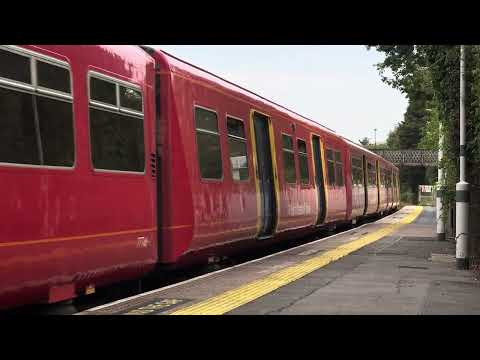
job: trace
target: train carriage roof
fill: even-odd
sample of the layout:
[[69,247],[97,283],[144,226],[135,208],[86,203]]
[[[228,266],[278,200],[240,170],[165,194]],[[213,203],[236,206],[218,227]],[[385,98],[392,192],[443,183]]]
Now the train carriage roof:
[[201,78],[224,88],[228,90],[252,99],[256,101],[261,102],[265,105],[273,108],[279,112],[285,113],[289,116],[310,126],[318,126],[324,131],[332,134],[338,136],[335,130],[329,128],[288,108],[251,91],[241,86],[199,67],[179,58],[160,49],[153,49],[150,47],[142,46],[147,51],[152,54],[152,52],[163,57],[171,72],[173,72],[184,75],[184,76]]
[[299,121],[306,123],[307,126],[318,126],[324,131],[333,135],[346,142],[347,144],[376,158],[381,159],[392,165],[377,154],[362,146],[340,135],[333,130],[313,120],[255,93],[243,87],[186,61],[179,58],[160,49],[156,49],[146,46],[141,47],[153,56],[158,55],[164,60],[170,71],[189,77],[194,77],[201,78],[224,88],[228,90],[260,102],[264,102],[264,105],[269,106],[280,112],[285,113],[289,116]]

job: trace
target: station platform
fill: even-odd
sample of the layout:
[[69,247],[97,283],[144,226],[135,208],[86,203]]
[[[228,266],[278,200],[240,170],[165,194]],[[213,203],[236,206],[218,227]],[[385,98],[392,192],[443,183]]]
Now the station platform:
[[397,212],[380,220],[360,226],[351,230],[232,267],[81,312],[76,315],[213,315],[230,314],[235,315],[252,314],[256,315],[273,314],[283,315],[334,314],[480,314],[480,283],[473,272],[455,269],[455,243],[436,241],[435,224],[435,208],[407,206]]

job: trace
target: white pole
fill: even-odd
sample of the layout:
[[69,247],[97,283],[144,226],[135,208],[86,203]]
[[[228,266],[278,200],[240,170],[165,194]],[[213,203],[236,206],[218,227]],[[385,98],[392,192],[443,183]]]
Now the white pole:
[[443,142],[442,125],[443,124],[439,123],[439,135],[438,158],[438,176],[436,196],[436,208],[437,230],[437,238],[439,241],[443,241],[446,239],[445,232],[445,225],[444,221],[442,217],[442,207],[443,209],[442,197],[444,192],[443,179],[443,170],[440,166],[441,161],[443,157]]
[[460,53],[460,180],[456,185],[456,261],[458,269],[469,269],[468,246],[468,228],[469,206],[469,185],[466,181],[465,177],[466,173],[465,164],[466,166],[465,151],[465,55],[464,46],[461,44]]

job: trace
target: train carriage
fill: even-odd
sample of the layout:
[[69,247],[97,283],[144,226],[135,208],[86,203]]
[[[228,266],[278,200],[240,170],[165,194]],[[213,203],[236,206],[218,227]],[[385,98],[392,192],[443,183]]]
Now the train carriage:
[[362,217],[390,211],[399,205],[398,169],[371,152],[343,138],[330,129],[234,84],[161,51],[138,46],[99,46],[29,45],[0,47],[0,137],[0,169],[3,225],[0,229],[0,308],[40,302],[55,302],[90,293],[97,287],[127,279],[139,278],[163,265],[183,266],[220,254],[226,254],[316,232],[319,228],[341,223],[355,222]]

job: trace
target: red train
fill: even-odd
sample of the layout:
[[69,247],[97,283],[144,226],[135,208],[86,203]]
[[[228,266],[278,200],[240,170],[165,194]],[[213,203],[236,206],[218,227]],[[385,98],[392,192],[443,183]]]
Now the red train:
[[30,45],[26,46],[0,46],[0,196],[2,205],[0,209],[0,309],[24,304],[60,301],[91,293],[97,287],[127,279],[140,278],[160,265],[182,265],[315,232],[320,227],[355,221],[365,216],[389,212],[399,206],[398,169],[375,154],[345,139],[324,127],[260,96],[161,51],[137,46]]

